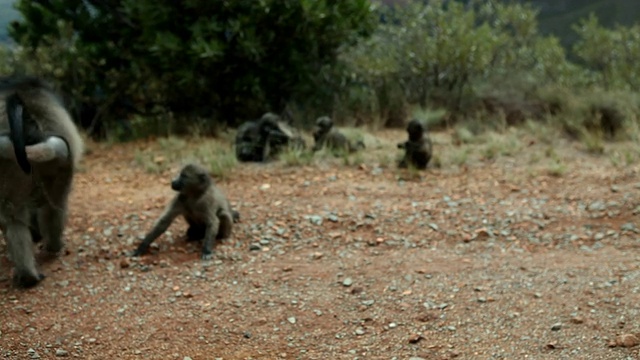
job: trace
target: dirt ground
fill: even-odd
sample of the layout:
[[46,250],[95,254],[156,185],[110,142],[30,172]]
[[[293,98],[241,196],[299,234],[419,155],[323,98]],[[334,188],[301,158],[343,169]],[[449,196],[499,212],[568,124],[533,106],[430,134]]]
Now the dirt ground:
[[[557,146],[568,168],[561,176],[552,176],[524,160],[524,151],[490,161],[470,161],[469,165],[433,168],[417,176],[371,161],[349,165],[340,162],[291,167],[280,164],[238,164],[227,179],[217,181],[243,216],[231,239],[217,248],[215,261],[201,262],[198,245],[184,241],[185,223],[179,220],[155,244],[149,255],[136,259],[128,257],[173,194],[168,184],[178,165],[158,175],[143,171],[132,154],[153,144],[145,142],[123,145],[102,145],[87,155],[74,183],[66,239],[66,254],[40,267],[47,278],[34,289],[20,290],[11,287],[11,265],[4,255],[0,260],[0,358],[13,359],[360,359],[640,359],[640,240],[638,220],[640,209],[639,166],[615,167],[608,156],[589,156],[564,143]],[[400,141],[402,131],[387,136]],[[3,240],[0,251],[7,254]]]

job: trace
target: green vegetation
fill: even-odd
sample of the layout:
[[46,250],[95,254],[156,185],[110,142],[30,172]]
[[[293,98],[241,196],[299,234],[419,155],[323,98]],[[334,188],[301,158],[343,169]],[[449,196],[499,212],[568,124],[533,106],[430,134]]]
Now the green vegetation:
[[[513,125],[522,125],[543,142],[559,132],[582,143],[583,150],[596,154],[605,153],[607,141],[638,138],[640,101],[637,91],[640,72],[640,25],[605,27],[582,5],[580,16],[567,25],[575,38],[570,48],[563,47],[560,39],[541,29],[538,9],[524,2],[431,0],[427,5],[416,1],[402,7],[372,6],[369,1],[266,0],[249,2],[219,1],[213,2],[191,1],[159,4],[148,0],[119,0],[103,6],[57,0],[42,2],[22,0],[16,3],[25,20],[10,28],[11,37],[22,46],[0,53],[0,73],[23,72],[39,74],[53,79],[72,100],[74,112],[93,107],[97,122],[113,139],[123,128],[117,120],[128,119],[128,129],[137,136],[182,134],[220,134],[227,125],[232,126],[268,111],[288,111],[300,127],[309,127],[317,115],[330,114],[338,124],[370,128],[403,126],[409,117],[420,117],[432,128],[453,128],[453,141],[462,147],[482,140],[493,143],[479,151],[486,160],[519,151],[523,145],[497,136]],[[287,155],[287,164],[304,164],[311,161],[293,152]],[[461,150],[450,162],[463,164],[470,153]],[[615,19],[623,2],[616,1],[608,17]]]

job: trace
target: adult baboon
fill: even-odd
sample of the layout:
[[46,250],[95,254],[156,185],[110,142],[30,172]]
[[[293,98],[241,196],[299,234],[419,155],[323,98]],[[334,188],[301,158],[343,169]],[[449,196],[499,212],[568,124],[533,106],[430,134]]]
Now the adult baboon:
[[44,240],[44,251],[56,255],[64,245],[62,237],[67,217],[67,205],[75,169],[82,157],[83,142],[69,114],[51,87],[41,79],[30,77],[0,77],[0,174],[0,227],[7,242],[10,257],[14,264],[14,283],[22,287],[33,287],[44,277],[37,269],[33,251],[33,241]]
[[313,133],[314,143],[313,152],[318,151],[325,147],[326,147],[332,151],[339,151],[351,153],[365,148],[364,142],[360,141],[353,143],[343,134],[337,130],[333,128],[333,120],[327,116],[321,116],[316,121],[316,128]]
[[408,141],[398,143],[397,147],[405,150],[405,154],[398,164],[399,168],[406,168],[410,166],[420,170],[425,170],[432,156],[432,143],[423,124],[418,119],[413,119],[407,124]]
[[236,156],[239,161],[247,162],[251,161],[256,162],[262,162],[271,159],[279,154],[282,150],[288,146],[294,146],[305,149],[306,145],[303,138],[300,136],[275,114],[267,112],[258,120],[245,122],[238,128],[235,143]]
[[145,237],[132,256],[139,256],[146,253],[151,243],[167,230],[177,216],[182,216],[188,222],[187,239],[191,241],[203,240],[203,244],[201,257],[205,260],[212,258],[214,241],[230,238],[234,221],[239,220],[239,213],[231,209],[230,203],[221,190],[216,186],[206,170],[196,164],[188,164],[182,168],[179,174],[171,183],[171,188],[178,192],[166,208],[151,230]]

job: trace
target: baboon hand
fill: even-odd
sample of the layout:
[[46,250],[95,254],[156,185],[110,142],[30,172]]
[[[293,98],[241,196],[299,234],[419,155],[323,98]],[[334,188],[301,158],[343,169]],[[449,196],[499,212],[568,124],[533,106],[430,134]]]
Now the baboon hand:
[[67,159],[69,152],[66,142],[62,139],[58,137],[49,137],[46,141],[26,147],[27,158],[33,162],[45,162],[57,159]]

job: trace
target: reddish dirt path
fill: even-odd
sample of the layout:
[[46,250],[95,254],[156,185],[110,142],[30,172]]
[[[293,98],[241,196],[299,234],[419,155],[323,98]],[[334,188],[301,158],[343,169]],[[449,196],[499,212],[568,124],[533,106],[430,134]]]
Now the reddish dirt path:
[[130,260],[127,256],[173,194],[167,185],[173,172],[153,176],[140,169],[131,156],[137,144],[101,148],[88,156],[75,184],[67,233],[67,254],[41,267],[48,278],[33,290],[16,290],[9,285],[10,263],[2,257],[0,277],[0,358],[165,359],[449,359],[527,358],[532,359],[639,359],[640,347],[609,347],[618,335],[640,333],[640,236],[634,231],[638,218],[634,211],[640,203],[635,169],[617,170],[600,160],[602,166],[585,166],[577,159],[563,177],[531,175],[528,168],[515,161],[476,164],[461,170],[430,170],[417,180],[399,181],[397,170],[360,166],[326,165],[289,168],[278,164],[237,166],[227,180],[217,181],[243,215],[231,240],[217,248],[217,259],[207,263],[200,261],[198,246],[183,241],[184,223],[176,223],[147,257]]

